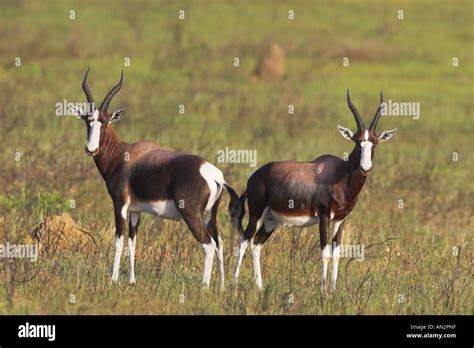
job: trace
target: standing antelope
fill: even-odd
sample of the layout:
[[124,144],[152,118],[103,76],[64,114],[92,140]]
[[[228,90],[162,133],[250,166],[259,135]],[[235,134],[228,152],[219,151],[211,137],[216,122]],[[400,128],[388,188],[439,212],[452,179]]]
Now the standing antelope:
[[158,144],[150,141],[142,141],[131,144],[122,141],[109,125],[123,117],[124,109],[116,110],[110,115],[107,110],[112,99],[122,87],[123,79],[123,70],[119,83],[112,88],[106,96],[98,109],[95,110],[93,97],[87,83],[88,69],[83,80],[82,87],[92,112],[75,111],[85,121],[87,128],[87,144],[85,148],[86,153],[94,158],[95,163],[105,182],[113,203],[116,227],[115,242],[115,251],[112,276],[113,283],[118,281],[120,261],[123,245],[123,234],[128,212],[129,218],[129,229],[128,246],[130,263],[129,284],[135,284],[134,264],[135,258],[136,237],[141,212],[153,214],[166,219],[178,220],[183,219],[195,237],[202,246],[205,254],[203,284],[209,287],[213,260],[216,249],[219,264],[220,286],[224,288],[223,242],[219,234],[216,222],[216,215],[224,186],[231,196],[231,203],[238,204],[238,197],[234,190],[225,182],[222,172],[204,159],[195,155],[161,149]]
[[[335,289],[337,277],[343,226],[343,222],[353,209],[361,190],[372,167],[372,160],[377,143],[388,141],[394,134],[396,129],[376,134],[376,127],[381,115],[383,104],[383,97],[381,92],[379,106],[369,127],[367,130],[347,91],[347,99],[348,105],[354,116],[358,129],[354,134],[350,129],[340,126],[338,128],[343,137],[354,142],[355,146],[347,161],[332,155],[323,155],[310,162],[297,162],[291,161],[267,163],[252,174],[247,183],[247,189],[239,199],[239,205],[231,211],[232,219],[240,234],[240,247],[237,264],[234,275],[234,282],[237,281],[243,257],[249,242],[251,246],[255,279],[258,289],[262,289],[262,279],[260,267],[260,251],[265,242],[279,224],[287,226],[304,227],[319,223],[320,240],[322,260],[322,278],[321,289],[326,290],[326,277],[329,260],[332,256],[333,266],[330,288]],[[242,225],[242,220],[245,213],[245,199],[248,203],[249,221],[244,232]],[[331,222],[334,223],[332,237],[333,249],[328,242],[329,238],[328,234]]]

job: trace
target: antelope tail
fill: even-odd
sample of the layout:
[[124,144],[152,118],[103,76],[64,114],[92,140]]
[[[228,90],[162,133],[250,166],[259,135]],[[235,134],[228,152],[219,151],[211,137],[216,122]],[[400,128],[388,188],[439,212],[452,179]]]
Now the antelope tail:
[[228,211],[231,217],[231,222],[233,227],[237,229],[240,235],[243,235],[244,231],[243,230],[242,221],[245,214],[245,201],[247,197],[247,190],[239,198],[235,192],[231,187],[226,185],[227,190],[228,190],[231,197],[231,200],[228,207]]

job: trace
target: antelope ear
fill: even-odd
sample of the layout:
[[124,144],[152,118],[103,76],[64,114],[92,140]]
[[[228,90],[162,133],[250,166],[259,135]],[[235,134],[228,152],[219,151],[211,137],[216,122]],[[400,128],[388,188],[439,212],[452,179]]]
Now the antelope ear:
[[338,129],[341,134],[345,139],[352,140],[353,134],[353,132],[348,128],[343,127],[339,125],[338,124]]
[[397,129],[391,129],[393,130],[384,131],[380,134],[378,138],[379,142],[385,142],[391,139],[392,137],[395,133]]
[[125,108],[123,109],[115,110],[111,116],[109,122],[110,123],[112,123],[120,120],[123,116],[125,112]]

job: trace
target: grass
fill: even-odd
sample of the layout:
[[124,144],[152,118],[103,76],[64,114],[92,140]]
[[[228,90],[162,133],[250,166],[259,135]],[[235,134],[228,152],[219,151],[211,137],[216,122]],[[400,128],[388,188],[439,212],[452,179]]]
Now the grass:
[[[323,2],[247,1],[237,2],[203,1],[137,2],[114,1],[109,3],[52,1],[45,3],[25,1],[3,1],[0,13],[0,134],[4,144],[0,156],[0,241],[22,241],[46,216],[67,212],[91,238],[87,246],[44,245],[37,263],[21,259],[0,259],[0,313],[115,314],[472,314],[474,299],[472,284],[474,218],[473,147],[473,3],[461,0],[454,6],[441,1],[398,2],[352,1]],[[261,251],[265,291],[258,292],[252,280],[250,256],[245,257],[239,285],[220,294],[214,269],[211,290],[200,290],[203,256],[199,246],[184,225],[146,216],[137,236],[137,286],[127,286],[128,259],[123,257],[119,286],[110,285],[114,229],[111,199],[91,159],[84,155],[85,126],[75,118],[54,116],[55,104],[64,100],[85,101],[80,86],[85,67],[91,66],[90,85],[97,100],[116,82],[123,67],[126,82],[110,108],[127,107],[127,116],[113,127],[124,140],[154,139],[166,147],[200,154],[215,164],[219,148],[254,149],[258,151],[258,166],[273,160],[310,160],[326,152],[341,156],[353,148],[337,134],[336,124],[354,128],[354,122],[345,102],[345,89],[350,87],[352,98],[366,121],[374,114],[380,88],[388,99],[421,103],[421,118],[383,117],[379,129],[399,128],[393,140],[378,147],[372,173],[349,220],[342,240],[347,244],[363,244],[367,248],[364,262],[342,259],[337,294],[325,298],[319,291],[321,263],[317,228],[279,229]],[[272,83],[257,82],[250,78],[261,49],[270,42],[277,42],[287,54],[284,78]],[[219,213],[219,226],[224,236],[227,283],[236,261],[234,250],[238,243],[225,210],[227,196]],[[220,164],[227,180],[241,193],[252,170],[247,164]],[[287,115],[288,104],[295,104],[295,115]],[[178,10],[186,10],[186,20],[178,20]],[[342,67],[342,57],[350,57],[350,67]],[[180,103],[187,107],[184,116],[177,113]],[[295,20],[287,20],[288,10],[295,10]],[[240,68],[233,67],[233,57],[240,57]],[[452,57],[459,57],[459,67],[452,67]],[[71,9],[76,10],[76,20],[68,18]],[[403,21],[396,18],[399,9],[404,11]],[[124,67],[124,58],[130,57],[131,66]],[[15,57],[21,58],[21,67],[15,67]],[[460,160],[453,161],[455,151]]]

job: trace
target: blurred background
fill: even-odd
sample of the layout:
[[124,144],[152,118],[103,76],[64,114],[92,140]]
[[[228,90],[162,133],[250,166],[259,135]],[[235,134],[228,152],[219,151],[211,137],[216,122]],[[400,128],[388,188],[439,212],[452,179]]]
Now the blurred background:
[[[42,239],[43,257],[34,265],[0,262],[0,278],[6,286],[0,292],[0,313],[117,313],[320,314],[471,313],[474,301],[471,283],[474,191],[473,176],[473,1],[415,1],[198,1],[2,1],[0,15],[0,134],[4,146],[0,154],[0,233],[4,240]],[[342,157],[353,145],[338,135],[336,125],[356,128],[345,99],[346,87],[366,123],[374,116],[381,88],[386,100],[420,103],[420,118],[407,117],[382,117],[377,130],[399,129],[390,143],[378,145],[373,171],[350,218],[343,240],[373,246],[365,262],[343,261],[339,294],[329,301],[319,295],[320,260],[317,228],[278,230],[263,249],[262,266],[266,291],[260,295],[253,286],[250,258],[244,260],[242,286],[215,299],[198,291],[203,260],[199,247],[184,225],[146,217],[138,234],[137,289],[113,288],[108,284],[112,255],[113,219],[111,199],[93,162],[83,151],[86,139],[85,124],[74,117],[56,117],[56,103],[86,101],[80,86],[85,71],[90,65],[89,86],[98,102],[118,80],[124,68],[124,85],[108,110],[127,107],[125,118],[112,126],[124,141],[155,140],[165,147],[199,154],[217,165],[239,194],[244,190],[248,176],[256,169],[246,164],[217,163],[217,152],[225,148],[258,150],[258,167],[271,160],[309,160],[328,152]],[[219,212],[219,224],[225,238],[228,278],[236,260],[232,250],[238,242],[230,227],[226,211],[227,197]],[[121,276],[125,282],[128,266],[124,260]],[[187,295],[185,304],[177,301],[181,294]],[[179,105],[185,105],[185,114],[179,114]],[[71,293],[78,301],[70,304]]]

